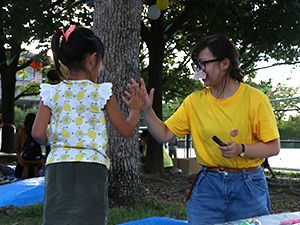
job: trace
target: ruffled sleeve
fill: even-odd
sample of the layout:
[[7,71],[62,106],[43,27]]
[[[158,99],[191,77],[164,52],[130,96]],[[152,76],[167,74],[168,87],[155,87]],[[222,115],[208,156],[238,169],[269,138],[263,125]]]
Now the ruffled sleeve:
[[43,104],[49,107],[50,107],[50,100],[51,98],[50,93],[51,85],[49,84],[41,84],[40,87],[41,89],[40,93],[41,101],[43,101]]
[[100,86],[100,91],[99,89],[100,95],[100,108],[103,109],[112,94],[112,83],[102,83]]

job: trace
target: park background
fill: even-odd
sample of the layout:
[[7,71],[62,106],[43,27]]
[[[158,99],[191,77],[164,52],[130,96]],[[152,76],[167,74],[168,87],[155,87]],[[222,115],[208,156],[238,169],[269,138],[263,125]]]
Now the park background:
[[[170,116],[188,94],[203,87],[201,81],[192,80],[193,71],[191,71],[189,53],[194,44],[205,37],[218,33],[226,33],[239,49],[241,56],[241,66],[246,73],[245,81],[261,90],[272,100],[287,98],[295,98],[287,101],[274,101],[273,105],[282,139],[299,140],[299,115],[294,113],[292,118],[285,114],[299,109],[297,80],[294,88],[283,85],[290,72],[276,74],[265,69],[259,70],[259,62],[267,62],[268,66],[273,64],[271,58],[282,65],[297,65],[300,61],[299,47],[300,33],[300,3],[296,0],[275,1],[271,0],[232,1],[222,0],[171,0],[161,10],[155,5],[162,0],[102,1],[98,0],[92,1],[39,1],[3,0],[0,11],[2,20],[0,46],[1,98],[1,111],[4,123],[19,126],[16,122],[21,121],[19,114],[14,112],[16,97],[20,99],[38,95],[39,85],[52,65],[47,53],[51,36],[56,30],[65,29],[74,24],[91,27],[103,41],[107,51],[103,62],[104,68],[96,82],[113,82],[113,91],[125,116],[129,113],[121,98],[131,77],[138,79],[141,75],[146,81],[147,87],[156,89],[153,107],[159,117]],[[121,138],[107,120],[110,139],[108,153],[112,160],[112,165],[109,178],[110,188],[110,198],[122,205],[132,205],[143,200],[138,145],[138,127],[131,137],[127,139]],[[163,174],[162,146],[149,137],[149,143],[145,173],[150,174]],[[12,126],[3,126],[1,151],[11,152],[14,140],[14,130]],[[28,74],[24,72],[25,68],[33,68],[33,75],[40,73],[41,80],[33,79],[24,86],[17,86],[15,77],[20,76],[27,78]],[[39,54],[32,55],[27,48],[35,39],[40,42]],[[279,77],[282,85],[273,84],[269,79],[258,80],[254,78],[261,72],[266,77]]]

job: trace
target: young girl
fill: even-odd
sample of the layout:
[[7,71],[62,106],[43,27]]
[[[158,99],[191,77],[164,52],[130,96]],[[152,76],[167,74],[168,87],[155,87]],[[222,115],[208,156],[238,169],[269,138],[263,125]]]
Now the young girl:
[[[63,79],[62,66],[67,67],[69,73],[67,79],[55,85],[41,84],[41,102],[33,128],[32,135],[40,144],[51,144],[51,151],[47,158],[46,164],[45,187],[45,196],[43,224],[106,224],[108,209],[108,201],[107,172],[111,163],[105,152],[107,147],[107,133],[103,109],[105,109],[110,120],[118,132],[124,137],[129,137],[137,126],[140,110],[144,102],[144,86],[140,89],[138,84],[132,79],[133,84],[129,86],[131,93],[125,92],[131,100],[122,99],[130,109],[130,115],[126,120],[120,111],[115,97],[112,93],[112,83],[106,83],[98,84],[94,83],[102,68],[102,60],[104,56],[104,47],[101,41],[91,30],[81,27],[71,26],[68,31],[58,31],[53,35],[51,43],[56,70]],[[47,125],[51,116],[49,140],[46,134]]]
[[[267,184],[261,164],[265,158],[278,154],[280,150],[279,135],[274,114],[268,99],[262,92],[243,83],[243,75],[239,66],[239,54],[231,41],[225,35],[215,35],[206,38],[195,45],[192,51],[191,56],[195,66],[195,70],[200,76],[206,88],[195,92],[188,96],[180,107],[167,121],[163,122],[157,118],[151,106],[153,99],[153,88],[146,98],[142,111],[148,129],[156,140],[163,144],[176,136],[180,138],[191,132],[197,160],[202,167],[195,180],[190,192],[191,196],[188,202],[188,225],[200,225],[213,224],[270,214],[270,202]],[[215,135],[225,142],[225,146],[219,146],[212,140]]]

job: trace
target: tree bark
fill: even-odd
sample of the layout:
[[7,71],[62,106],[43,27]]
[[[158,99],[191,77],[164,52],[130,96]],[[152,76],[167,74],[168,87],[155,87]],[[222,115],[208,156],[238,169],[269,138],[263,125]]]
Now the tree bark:
[[[94,30],[103,42],[105,47],[105,54],[103,62],[103,69],[97,79],[97,83],[110,82],[113,84],[113,92],[119,104],[120,109],[125,117],[127,118],[129,114],[129,110],[120,96],[124,96],[124,91],[127,90],[127,85],[133,77],[137,82],[140,76],[139,63],[139,49],[140,27],[142,4],[143,0],[113,0],[109,1],[99,0],[95,0],[94,23]],[[118,205],[132,206],[138,202],[143,202],[139,155],[138,126],[130,138],[123,138],[117,132],[109,120],[107,120],[108,140],[108,146],[107,153],[111,160],[111,166],[109,174],[109,199]]]

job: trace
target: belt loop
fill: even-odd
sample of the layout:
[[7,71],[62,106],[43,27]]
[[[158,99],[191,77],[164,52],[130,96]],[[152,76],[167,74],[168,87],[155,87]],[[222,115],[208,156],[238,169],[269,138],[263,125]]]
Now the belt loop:
[[246,168],[242,168],[243,178],[245,181],[247,179],[247,175],[245,169]]
[[207,166],[201,166],[200,171],[202,171],[205,175],[207,173],[206,169],[207,171]]

